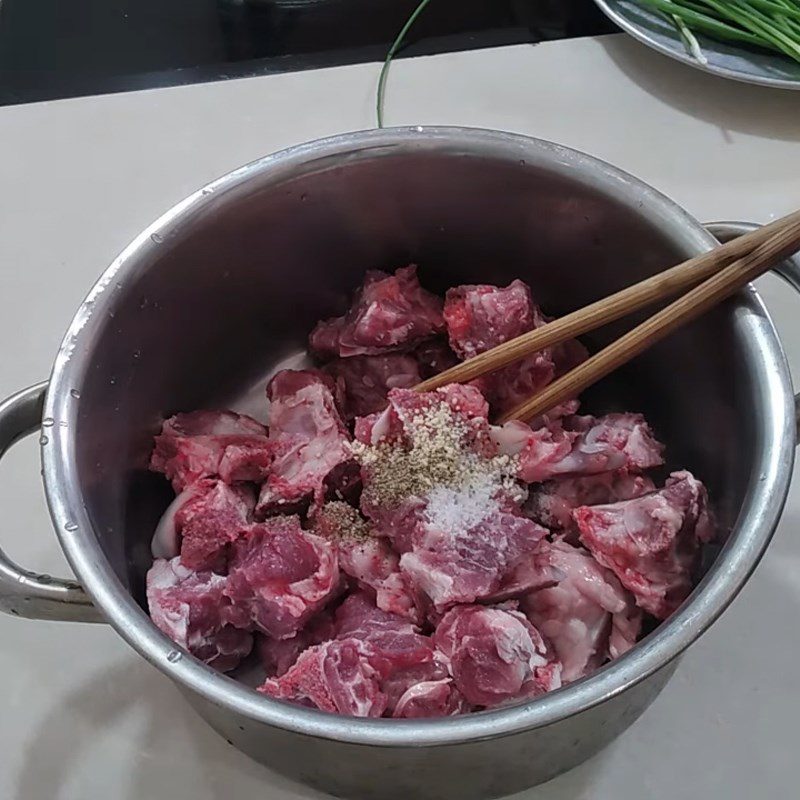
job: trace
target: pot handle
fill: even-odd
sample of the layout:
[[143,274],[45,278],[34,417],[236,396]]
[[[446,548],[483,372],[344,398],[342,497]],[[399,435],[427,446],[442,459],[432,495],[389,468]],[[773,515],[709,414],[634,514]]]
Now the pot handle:
[[[104,619],[83,588],[73,580],[60,579],[22,569],[17,565],[0,549],[0,610],[12,615],[35,619],[67,621],[100,622]],[[33,386],[18,392],[0,403],[0,458],[20,439],[37,431],[40,425],[47,382]]]
[[[758,223],[724,221],[722,222],[709,223],[704,226],[715,238],[724,243],[761,227]],[[774,266],[772,271],[781,277],[796,291],[800,293],[800,252]],[[800,394],[795,394],[795,416],[798,433],[798,439],[800,439]]]

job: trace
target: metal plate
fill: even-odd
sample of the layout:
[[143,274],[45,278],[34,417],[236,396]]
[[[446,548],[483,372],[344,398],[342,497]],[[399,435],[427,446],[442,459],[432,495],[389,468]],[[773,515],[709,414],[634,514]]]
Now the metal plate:
[[702,50],[708,61],[707,65],[700,63],[687,52],[675,28],[664,18],[630,0],[594,0],[599,8],[613,21],[629,34],[641,42],[666,55],[696,68],[724,77],[749,83],[787,89],[800,90],[800,64],[787,56],[775,55],[725,43],[697,34]]

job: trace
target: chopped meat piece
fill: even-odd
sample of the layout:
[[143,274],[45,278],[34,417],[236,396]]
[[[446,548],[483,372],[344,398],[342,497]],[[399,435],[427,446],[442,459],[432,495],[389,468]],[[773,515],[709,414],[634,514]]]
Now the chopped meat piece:
[[150,615],[156,626],[177,644],[199,659],[221,671],[231,671],[252,649],[252,637],[250,633],[235,628],[224,621],[224,611],[229,602],[223,594],[226,579],[209,571],[195,572],[182,565],[179,557],[171,560],[156,559],[147,574],[147,597]]
[[258,691],[273,697],[330,712],[357,717],[380,717],[387,708],[387,697],[380,689],[379,673],[370,663],[371,650],[368,644],[355,639],[344,639],[321,643],[302,652],[293,666],[279,678],[268,678]]
[[538,523],[554,531],[568,531],[574,528],[572,511],[579,506],[588,506],[611,503],[635,498],[656,490],[650,477],[622,472],[605,472],[583,477],[568,477],[551,480],[532,491],[525,505],[525,512]]
[[688,472],[673,473],[662,490],[634,499],[606,505],[576,508],[573,514],[583,543],[592,553],[598,562],[615,573],[624,587],[632,592],[639,606],[659,619],[667,618],[688,595],[692,587],[692,572],[696,563],[700,542],[710,541],[714,535],[714,527],[707,508],[707,498],[704,486]]
[[537,327],[544,321],[539,308],[533,303],[529,287],[520,280],[516,280],[503,289],[492,285],[465,285],[449,289],[446,294],[443,314],[446,321],[450,345],[457,355],[463,359],[471,358]]
[[391,276],[379,271],[369,271],[362,286],[357,292],[352,306],[344,316],[319,322],[309,337],[310,351],[320,357],[347,357],[359,355],[375,355],[398,350],[408,350],[421,341],[445,330],[441,299],[421,288],[416,275],[416,267],[412,266],[399,269]]
[[152,470],[163,473],[171,481],[176,492],[180,492],[189,484],[202,477],[218,476],[227,483],[242,481],[260,482],[267,476],[272,460],[272,453],[264,426],[249,417],[228,411],[199,411],[175,415],[164,422],[161,433],[155,438],[155,448],[149,465]]
[[233,604],[223,612],[228,622],[242,629],[254,628],[275,639],[291,638],[339,591],[340,579],[335,549],[322,538],[302,530],[298,517],[276,517],[253,526],[233,544],[225,593]]
[[552,655],[541,635],[523,614],[511,608],[476,606],[458,606],[447,613],[435,631],[434,640],[437,646],[451,661],[451,669],[456,686],[470,704],[490,708],[518,700],[532,697],[560,687],[561,665]]
[[380,611],[364,593],[356,593],[347,597],[336,613],[337,639],[358,639],[369,646],[369,663],[379,672],[381,691],[387,696],[387,710],[393,712],[399,700],[411,687],[423,682],[440,681],[449,677],[447,660],[437,651],[431,638],[420,634],[417,628],[400,616]]
[[182,566],[195,570],[212,569],[218,571],[224,571],[226,546],[236,540],[249,523],[255,502],[252,490],[246,486],[230,486],[218,479],[204,478],[192,483],[178,495],[165,512],[154,536],[152,548],[154,556],[172,558],[180,552]]
[[334,638],[335,630],[333,615],[326,608],[324,610],[315,617],[302,629],[289,639],[277,639],[257,634],[257,652],[268,677],[280,677],[294,664],[301,652],[312,646]]
[[344,401],[343,408],[345,419],[368,415],[386,408],[388,390],[395,388],[411,388],[421,381],[420,372],[416,360],[410,355],[391,353],[390,354],[337,359],[324,367],[328,372],[344,382]]
[[649,426],[640,414],[609,414],[603,417],[576,416],[554,421],[535,431],[519,421],[508,422],[499,430],[495,427],[491,433],[503,453],[519,456],[519,477],[528,483],[540,482],[559,476],[582,476],[617,470],[637,472],[661,465],[663,446],[655,440]]
[[329,378],[317,372],[285,370],[276,374],[268,386],[268,396],[271,402],[270,413],[269,438],[275,457],[269,476],[261,491],[256,511],[260,516],[282,507],[291,509],[311,497],[317,505],[324,497],[326,480],[333,469],[351,460],[348,432],[337,410]]
[[556,539],[551,548],[551,561],[565,576],[556,586],[533,592],[522,600],[522,609],[533,624],[552,645],[558,658],[563,663],[562,678],[564,683],[575,681],[602,665],[610,655],[610,639],[612,624],[617,633],[615,637],[614,658],[634,645],[641,626],[642,612],[634,606],[633,597],[625,591],[613,573],[598,564],[588,551]]
[[428,597],[436,609],[441,611],[454,604],[495,599],[526,591],[554,580],[546,571],[546,564],[537,569],[532,559],[538,544],[548,532],[530,520],[499,508],[491,495],[480,491],[452,492],[441,488],[435,491],[423,517],[423,521],[414,532],[411,551],[403,554],[400,559],[401,569],[413,586]]
[[384,538],[378,538],[368,522],[351,506],[339,501],[325,504],[315,518],[315,533],[336,544],[338,554],[339,566],[344,573],[358,581],[361,588],[373,594],[378,608],[407,618],[413,621],[419,621],[420,615],[413,598],[399,569],[399,558]]
[[434,376],[458,364],[458,359],[446,342],[439,339],[433,339],[420,345],[413,354],[418,364],[418,369],[423,380]]

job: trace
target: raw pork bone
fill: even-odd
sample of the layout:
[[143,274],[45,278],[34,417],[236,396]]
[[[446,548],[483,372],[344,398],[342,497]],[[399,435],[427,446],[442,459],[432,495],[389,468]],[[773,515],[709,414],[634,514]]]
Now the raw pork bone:
[[437,646],[451,661],[451,670],[456,686],[468,702],[476,706],[490,708],[536,696],[561,686],[561,664],[555,659],[539,632],[511,603],[504,606],[491,607],[472,605],[455,607],[446,614],[435,631],[434,640]]
[[340,578],[335,549],[322,538],[302,530],[299,519],[294,517],[273,517],[262,523],[254,525],[232,545],[227,583],[223,592],[232,602],[223,612],[226,621],[241,629],[253,629],[277,639],[292,638],[340,589]]
[[[488,285],[460,286],[447,291],[444,310],[451,347],[461,358],[468,359],[543,325],[549,322],[532,299],[529,287],[519,279],[504,288]],[[585,359],[588,354],[581,344],[573,340],[552,348],[543,349],[472,382],[485,396],[495,414],[503,414],[540,391],[557,375],[564,373]]]
[[378,610],[364,594],[357,593],[348,597],[336,613],[337,638],[312,647],[302,652],[293,666],[282,677],[267,680],[259,690],[271,696],[350,716],[381,716],[384,712],[426,716],[454,713],[463,706],[449,679],[447,660],[436,650],[430,638],[421,635],[407,620]]
[[315,506],[321,503],[328,487],[326,481],[332,475],[348,477],[347,463],[353,460],[348,444],[349,434],[337,410],[333,392],[333,382],[330,377],[316,371],[306,370],[283,370],[275,375],[268,385],[267,391],[270,402],[269,440],[275,456],[271,471],[262,488],[255,513],[261,517],[279,510],[292,510],[303,506],[310,498]]
[[632,647],[641,631],[642,612],[635,607],[632,595],[625,591],[613,573],[598,564],[588,551],[557,538],[550,548],[551,563],[565,575],[556,586],[533,592],[521,600],[521,608],[530,621],[552,646],[562,665],[562,679],[564,683],[572,682],[588,674],[601,665],[609,658],[617,657]]
[[159,435],[155,437],[155,447],[149,467],[154,471],[161,472],[171,481],[176,492],[180,492],[188,485],[202,477],[218,476],[227,483],[242,481],[261,482],[267,476],[272,460],[272,453],[265,427],[252,418],[229,411],[198,411],[178,414],[166,420]]
[[162,516],[153,538],[151,549],[154,557],[172,558],[180,553],[182,566],[194,570],[212,569],[224,573],[227,545],[235,541],[250,523],[255,501],[254,493],[250,486],[242,485],[229,486],[220,480],[211,478],[202,478],[190,484],[175,498]]
[[344,392],[343,413],[347,420],[377,412],[386,407],[388,391],[393,388],[411,388],[422,380],[416,359],[408,354],[390,353],[385,355],[363,356],[337,359],[326,366],[324,370],[343,382]]
[[614,572],[624,587],[632,592],[639,606],[659,619],[666,619],[688,595],[692,587],[692,575],[698,556],[700,543],[710,541],[715,535],[714,525],[707,507],[707,495],[703,484],[686,471],[672,473],[662,490],[634,499],[606,505],[576,508],[573,514],[582,542],[592,553],[597,561]]
[[656,490],[650,477],[618,471],[580,477],[569,477],[559,478],[546,482],[531,492],[524,506],[525,513],[537,522],[553,531],[572,533],[575,529],[572,511],[577,507],[611,503],[635,498]]
[[267,677],[279,677],[287,672],[302,652],[308,648],[334,638],[335,634],[334,616],[329,609],[325,608],[318,614],[302,629],[289,639],[275,639],[256,633],[256,647],[261,663],[265,670]]
[[336,501],[325,504],[314,519],[314,530],[319,535],[335,544],[340,568],[345,574],[355,579],[363,590],[372,596],[378,608],[384,611],[393,613],[417,623],[421,621],[421,614],[404,578],[399,569],[399,558],[385,539],[378,537],[370,525],[356,509],[343,502]]
[[639,472],[663,464],[663,445],[656,441],[649,426],[642,415],[631,413],[614,413],[598,418],[590,416],[574,416],[549,422],[535,431],[524,423],[516,420],[492,429],[492,434],[502,453],[519,457],[519,479],[529,483],[541,482],[559,476],[583,476],[613,471]]
[[179,557],[171,560],[156,559],[147,574],[146,591],[150,616],[155,625],[177,644],[202,661],[223,672],[233,670],[252,648],[252,637],[250,633],[236,628],[226,623],[223,613],[230,603],[223,593],[227,578],[208,571],[195,572],[182,565]]
[[445,327],[442,311],[442,300],[421,288],[416,274],[417,268],[412,265],[397,270],[393,276],[377,270],[367,272],[364,282],[357,292],[350,308],[344,316],[317,323],[309,338],[310,352],[322,358],[373,355],[400,350],[408,350],[427,338],[444,331]]

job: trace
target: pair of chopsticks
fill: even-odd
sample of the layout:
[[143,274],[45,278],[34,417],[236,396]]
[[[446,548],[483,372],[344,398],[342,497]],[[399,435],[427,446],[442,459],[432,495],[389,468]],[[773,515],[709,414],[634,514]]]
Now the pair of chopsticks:
[[415,386],[418,391],[429,391],[451,383],[463,383],[501,368],[537,351],[556,345],[686,290],[685,294],[554,382],[537,394],[503,415],[499,422],[531,419],[574,397],[684,324],[698,317],[793,253],[800,249],[800,210],[695,257],[478,355]]

